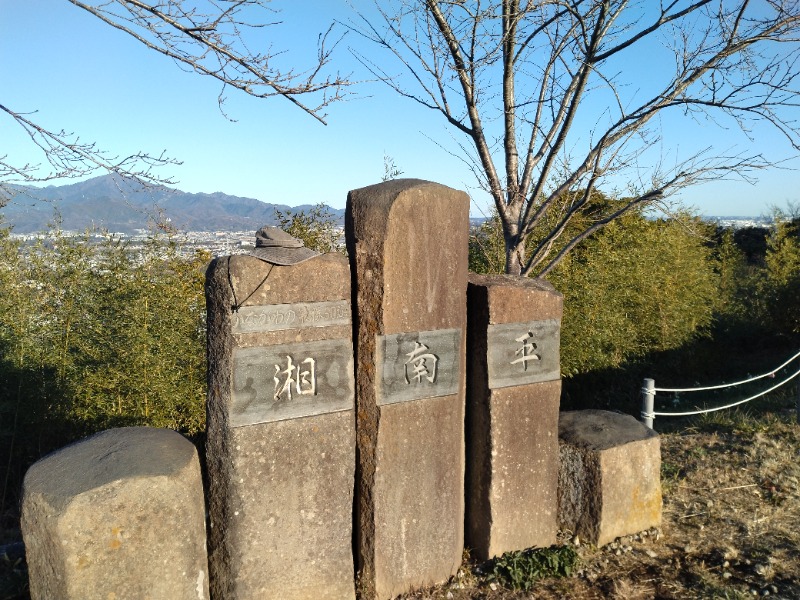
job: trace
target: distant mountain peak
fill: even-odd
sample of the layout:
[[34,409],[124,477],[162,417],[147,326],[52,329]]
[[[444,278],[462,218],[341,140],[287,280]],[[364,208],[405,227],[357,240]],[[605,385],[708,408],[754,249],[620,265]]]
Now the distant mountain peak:
[[[27,233],[46,230],[57,212],[64,230],[81,230],[94,227],[104,228],[110,231],[130,233],[145,228],[157,218],[168,218],[173,226],[186,231],[235,231],[256,230],[263,225],[276,224],[276,212],[301,209],[308,205],[295,208],[282,204],[272,204],[249,198],[229,195],[219,191],[211,193],[189,193],[159,185],[143,185],[136,181],[114,173],[60,186],[35,187],[29,186],[14,186],[18,190],[6,207],[0,209],[6,223],[12,225],[15,233]],[[331,215],[343,220],[344,210],[330,208]]]

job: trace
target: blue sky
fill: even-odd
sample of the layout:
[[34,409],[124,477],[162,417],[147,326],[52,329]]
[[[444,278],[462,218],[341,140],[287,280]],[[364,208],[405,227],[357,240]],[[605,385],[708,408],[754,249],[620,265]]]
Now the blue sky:
[[[191,192],[221,192],[292,205],[322,202],[342,208],[349,190],[381,181],[384,154],[392,157],[405,176],[431,180],[469,192],[474,201],[473,214],[479,214],[487,199],[464,164],[440,146],[455,151],[457,136],[436,114],[400,97],[378,82],[367,82],[355,88],[359,97],[330,107],[326,127],[282,99],[257,100],[230,90],[225,112],[236,121],[225,120],[217,105],[220,84],[179,69],[175,64],[63,0],[0,0],[0,102],[15,111],[38,111],[34,120],[51,129],[72,131],[114,153],[124,155],[141,150],[155,155],[164,151],[184,163],[163,173],[174,176],[180,189]],[[796,171],[774,169],[760,172],[756,186],[739,181],[709,183],[682,192],[681,202],[710,215],[757,215],[767,213],[769,206],[800,201]],[[303,63],[308,57],[303,48],[314,48],[317,36],[334,17],[346,21],[351,14],[346,2],[337,0],[274,3],[283,9],[284,26],[267,29],[276,48],[287,48],[286,64]],[[677,139],[689,146],[700,142],[720,147],[759,148],[775,161],[795,156],[788,144],[768,129],[755,130],[755,143],[733,130],[699,129],[696,123],[672,119],[668,125],[672,135],[662,150],[666,156],[679,151]],[[42,162],[11,120],[0,116],[0,154],[21,161]],[[349,34],[335,56],[337,69],[363,81],[371,77],[348,53],[347,45],[364,47],[362,41]],[[354,0],[356,6],[370,6],[370,1]],[[786,166],[800,167],[800,161],[793,159]]]

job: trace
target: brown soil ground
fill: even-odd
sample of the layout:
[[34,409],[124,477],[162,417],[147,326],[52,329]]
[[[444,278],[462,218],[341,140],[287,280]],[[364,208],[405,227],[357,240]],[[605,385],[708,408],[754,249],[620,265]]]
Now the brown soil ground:
[[[481,575],[489,566],[465,563],[458,576],[443,586],[406,595],[403,599],[547,599],[696,599],[701,598],[742,599],[757,596],[800,600],[800,429],[792,410],[755,419],[741,413],[709,417],[677,432],[662,434],[662,477],[664,508],[662,528],[623,538],[602,548],[579,545],[580,564],[570,577],[539,580],[528,593],[504,588]],[[570,543],[569,532],[563,532],[563,543]]]

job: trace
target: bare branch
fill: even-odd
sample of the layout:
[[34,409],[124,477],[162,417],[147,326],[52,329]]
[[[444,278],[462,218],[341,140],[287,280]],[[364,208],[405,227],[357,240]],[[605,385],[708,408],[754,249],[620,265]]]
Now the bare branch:
[[[174,60],[181,67],[213,78],[223,84],[217,101],[224,116],[225,90],[232,88],[258,98],[283,97],[324,124],[326,107],[348,96],[347,88],[354,83],[346,76],[328,73],[332,55],[343,36],[333,37],[333,25],[318,37],[316,60],[305,70],[294,69],[282,70],[276,60],[284,52],[273,50],[268,44],[265,50],[250,50],[254,42],[264,43],[263,29],[277,24],[269,0],[111,0],[94,1],[68,0],[73,4],[115,28],[128,34],[147,47]],[[136,179],[144,183],[175,184],[171,178],[157,175],[154,170],[158,167],[181,164],[163,153],[156,155],[139,152],[123,157],[113,155],[65,130],[49,129],[33,121],[30,113],[17,112],[0,105],[0,110],[17,123],[42,154],[42,163],[15,165],[7,156],[0,157],[0,204],[14,193],[13,183],[30,183],[87,176],[99,169]]]
[[124,157],[115,155],[98,148],[95,143],[82,142],[78,136],[63,130],[55,131],[49,130],[35,123],[26,115],[12,110],[1,104],[0,109],[21,127],[32,143],[39,148],[47,165],[44,169],[42,164],[13,165],[6,156],[0,157],[0,205],[16,194],[15,183],[39,183],[57,179],[83,177],[100,170],[134,179],[143,184],[158,185],[172,185],[176,182],[170,177],[164,177],[155,172],[158,167],[181,165],[180,161],[170,158],[163,151],[158,157],[140,152]]
[[[637,33],[628,39],[596,55],[595,60],[602,61],[627,48],[656,31],[668,23],[682,18],[698,10],[712,1],[710,0],[702,0],[688,6],[683,9],[671,14],[668,13],[680,2],[675,1],[671,2],[668,6],[662,9],[657,20],[653,24]],[[749,2],[745,2],[743,7]]]
[[[337,74],[323,75],[331,60],[331,55],[342,38],[330,39],[332,27],[318,37],[317,62],[303,71],[292,69],[284,71],[274,66],[275,58],[282,53],[268,49],[262,52],[250,51],[247,29],[259,29],[278,24],[270,21],[253,21],[259,13],[271,15],[276,12],[268,6],[270,0],[218,0],[198,3],[181,0],[161,0],[155,3],[147,3],[140,0],[110,0],[95,5],[79,0],[68,1],[115,28],[128,34],[147,47],[168,57],[196,72],[217,79],[226,87],[237,89],[257,98],[282,96],[324,124],[326,116],[323,111],[329,105],[344,98],[347,87],[353,83],[348,77]],[[311,105],[301,98],[311,98]]]

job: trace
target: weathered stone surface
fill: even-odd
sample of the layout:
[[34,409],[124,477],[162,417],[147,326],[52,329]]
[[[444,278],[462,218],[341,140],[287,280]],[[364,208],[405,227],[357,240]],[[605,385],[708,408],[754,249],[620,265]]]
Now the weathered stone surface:
[[499,275],[485,276],[471,274],[468,290],[468,361],[467,401],[466,542],[477,558],[486,559],[513,550],[552,545],[556,541],[557,521],[558,443],[557,433],[561,383],[559,369],[559,331],[563,298],[545,281]]
[[562,412],[559,419],[560,453],[559,489],[559,527],[574,532],[583,540],[601,546],[619,537],[661,525],[662,501],[660,479],[660,440],[657,434],[631,416],[600,410]]
[[205,527],[205,507],[199,463],[195,446],[171,430],[140,427],[104,431],[43,458],[30,468],[24,479],[22,525],[29,569],[31,597],[35,600],[101,600],[131,598],[158,598],[203,600],[209,598]]
[[[353,271],[356,300],[357,418],[358,460],[356,490],[356,556],[365,598],[391,598],[410,589],[447,580],[459,568],[463,551],[464,355],[466,305],[468,195],[436,184],[417,180],[398,180],[349,192],[345,231]],[[420,387],[426,391],[398,402],[382,403],[380,392],[385,387],[386,359],[381,348],[383,338],[408,333],[419,344],[392,356],[405,362],[395,371],[401,386]],[[457,356],[457,390],[441,395],[445,380],[432,376],[439,357],[441,340],[416,333],[457,329],[458,348],[449,350]]]
[[[291,266],[275,266],[250,256],[224,257],[211,262],[207,274],[209,380],[207,458],[209,485],[211,591],[216,600],[249,599],[316,600],[353,598],[352,506],[355,459],[352,332],[350,316],[341,314],[340,306],[350,306],[350,269],[344,256],[328,253]],[[290,319],[296,327],[277,329],[271,324]],[[251,315],[249,325],[241,321],[239,314]]]

